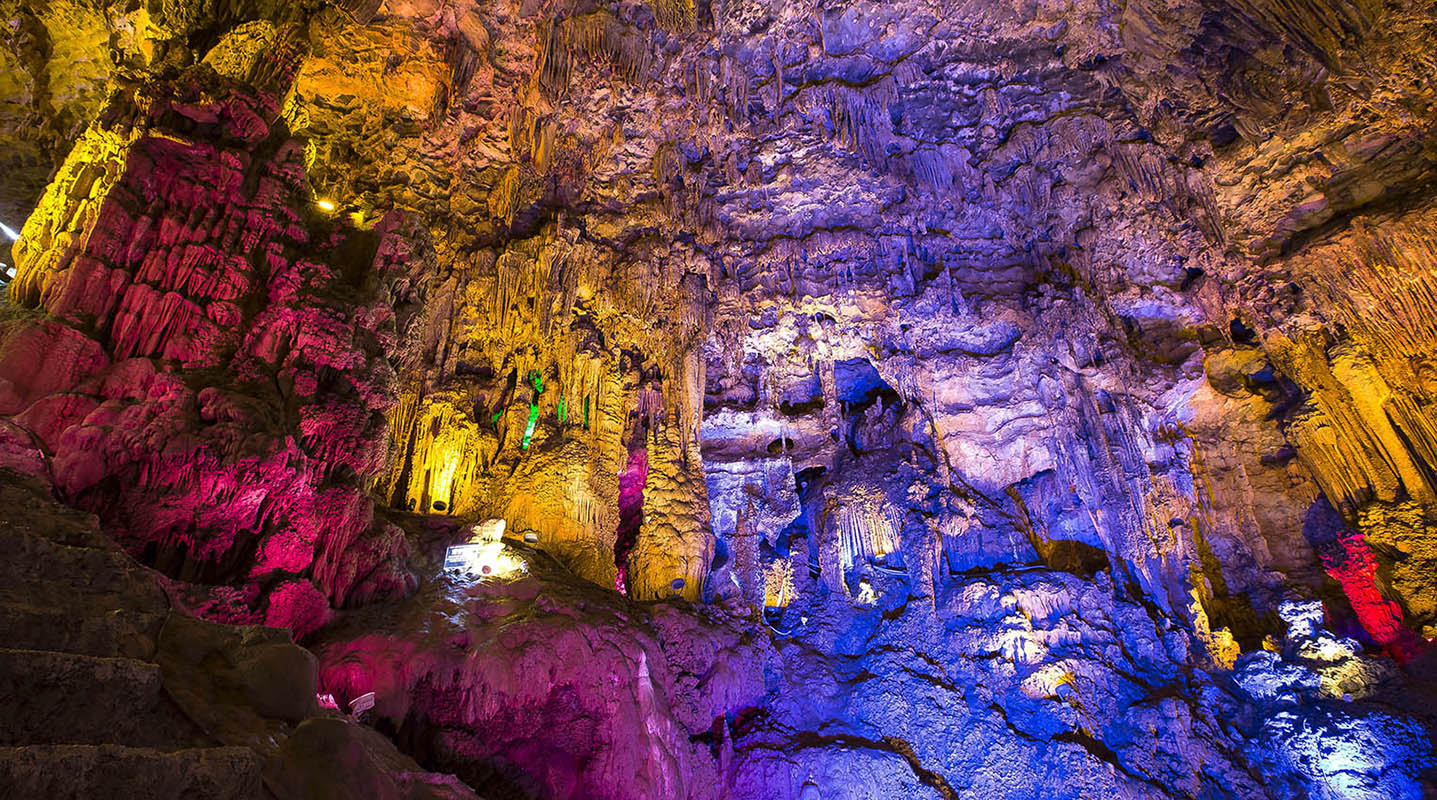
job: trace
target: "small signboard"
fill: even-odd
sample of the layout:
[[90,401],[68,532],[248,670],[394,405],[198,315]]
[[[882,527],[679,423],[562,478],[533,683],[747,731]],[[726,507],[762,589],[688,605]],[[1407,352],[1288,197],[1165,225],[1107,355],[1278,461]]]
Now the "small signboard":
[[443,570],[471,580],[483,580],[491,578],[508,580],[527,572],[527,567],[523,559],[512,553],[499,540],[455,545],[447,549]]
[[371,691],[357,697],[350,702],[350,714],[358,715],[373,708],[375,704],[375,693]]
[[446,552],[444,570],[457,570],[463,572],[473,571],[473,565],[479,562],[482,544],[463,544],[449,547]]

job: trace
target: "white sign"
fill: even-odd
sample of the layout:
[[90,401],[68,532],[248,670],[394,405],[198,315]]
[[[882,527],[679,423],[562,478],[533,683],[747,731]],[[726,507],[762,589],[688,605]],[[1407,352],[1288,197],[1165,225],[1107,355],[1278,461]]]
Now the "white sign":
[[369,710],[373,708],[375,704],[375,693],[371,691],[357,697],[350,702],[350,713],[357,715]]
[[483,545],[475,543],[450,546],[446,552],[444,570],[470,571],[472,565],[479,562]]
[[493,578],[510,579],[526,572],[527,567],[523,559],[508,550],[501,541],[452,545],[446,551],[444,566],[446,572],[451,571],[477,579]]

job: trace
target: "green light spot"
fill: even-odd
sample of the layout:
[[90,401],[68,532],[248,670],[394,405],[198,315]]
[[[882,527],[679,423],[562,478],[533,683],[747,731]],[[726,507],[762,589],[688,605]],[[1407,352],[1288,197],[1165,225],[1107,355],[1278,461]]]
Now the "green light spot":
[[528,423],[522,440],[521,449],[526,450],[529,448],[536,425],[539,412],[539,407],[537,403],[531,403],[530,413]]
[[561,396],[558,401],[557,412],[558,420],[561,425],[565,422],[565,405],[564,400]]

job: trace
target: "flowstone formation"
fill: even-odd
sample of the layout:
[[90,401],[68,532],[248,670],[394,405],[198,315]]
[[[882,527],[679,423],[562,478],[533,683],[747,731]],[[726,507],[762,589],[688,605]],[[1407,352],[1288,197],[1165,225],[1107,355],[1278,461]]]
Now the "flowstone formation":
[[0,188],[0,222],[20,229],[0,338],[0,459],[47,482],[162,579],[175,605],[212,621],[284,627],[319,654],[321,687],[420,761],[494,797],[1211,797],[1418,798],[1433,787],[1433,649],[1437,631],[1437,223],[1433,8],[1414,1],[1333,0],[752,2],[745,0],[408,0],[147,2],[0,0],[9,52],[0,61],[0,141],[16,179]]

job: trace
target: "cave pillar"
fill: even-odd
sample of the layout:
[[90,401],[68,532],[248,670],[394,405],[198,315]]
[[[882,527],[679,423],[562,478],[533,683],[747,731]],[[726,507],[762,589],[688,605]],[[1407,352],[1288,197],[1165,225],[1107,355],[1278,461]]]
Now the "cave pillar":
[[695,445],[682,446],[682,425],[665,425],[657,437],[649,441],[649,476],[643,499],[644,517],[638,540],[629,558],[629,594],[637,599],[654,599],[679,595],[692,601],[698,601],[713,549],[706,485]]
[[[840,422],[840,411],[837,393],[834,362],[830,357],[822,360],[818,367],[818,374],[823,397],[822,417],[824,430],[829,433],[838,432],[840,442],[844,439],[844,432],[839,430]],[[827,465],[832,468],[833,464]]]
[[925,598],[930,605],[934,601],[936,567],[941,546],[941,535],[938,530],[936,520],[919,513],[911,513],[899,546],[909,573],[911,597]]
[[811,525],[812,537],[817,549],[821,581],[829,591],[847,594],[839,537],[838,514],[839,501],[831,487],[826,484],[821,488],[819,506],[812,514]]
[[741,595],[746,602],[760,604],[764,601],[765,589],[764,575],[760,567],[759,546],[760,536],[751,521],[754,515],[754,500],[750,497],[738,511],[734,532],[731,537],[733,544],[732,550],[733,564],[732,571],[738,577]]
[[[95,512],[121,544],[194,589],[228,596],[214,612],[228,621],[288,627],[302,635],[325,621],[330,605],[402,593],[414,586],[403,562],[403,534],[375,521],[365,491],[382,471],[387,445],[385,416],[395,401],[392,343],[404,341],[388,292],[412,261],[391,235],[400,218],[387,218],[369,232],[349,228],[316,205],[305,177],[304,145],[276,122],[298,51],[275,45],[227,73],[202,65],[137,82],[122,81],[61,168],[15,247],[17,274],[11,300],[42,312],[14,324],[43,333],[66,328],[65,341],[94,343],[73,351],[47,350],[46,359],[0,365],[0,397],[12,386],[73,390],[43,398],[33,391],[1,410],[41,437],[52,458],[47,477],[76,505]],[[49,386],[35,387],[36,371],[52,376]],[[375,278],[360,292],[351,276]]]

